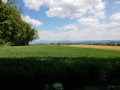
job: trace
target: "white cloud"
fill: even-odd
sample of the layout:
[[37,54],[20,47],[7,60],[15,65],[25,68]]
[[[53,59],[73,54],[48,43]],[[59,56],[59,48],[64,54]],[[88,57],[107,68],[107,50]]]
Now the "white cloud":
[[7,3],[8,0],[2,0],[3,3]]
[[96,12],[99,12],[103,11],[104,7],[105,9],[105,4],[101,1],[103,0],[23,0],[25,4],[25,6],[29,8],[30,9],[39,10],[42,5],[43,7],[43,5],[49,8],[47,12],[46,10],[46,15],[49,17],[55,17],[66,18],[64,17],[73,18],[77,18],[82,16],[83,15],[87,14],[87,11],[91,9],[92,9]]
[[[120,40],[120,22],[118,22],[119,20],[120,19],[116,17],[119,16],[120,16],[118,13],[113,15],[112,14],[111,18],[113,21],[109,23],[105,23],[103,24],[98,21],[100,20],[94,17],[85,17],[81,18],[78,20],[79,24],[72,24],[67,25],[60,28],[58,28],[62,31],[61,32],[53,33],[55,32],[45,31],[39,31],[39,33],[41,40]],[[81,30],[82,29],[78,28],[78,25],[80,25],[81,28],[83,24],[84,25],[86,26],[85,28]]]
[[79,40],[77,41],[82,40],[120,40],[120,33],[119,29],[114,29],[116,30],[112,29],[108,29],[110,30],[104,28],[100,29],[102,28],[97,29],[99,28],[95,29],[97,28],[92,28],[88,29],[80,30],[76,32],[64,32],[56,33],[48,31],[43,30],[45,31],[39,31],[40,40]]
[[95,10],[100,11],[104,9],[105,7],[105,3],[102,2],[102,0],[97,0],[97,4],[95,4]]
[[117,1],[114,3],[119,4],[120,4],[120,1]]
[[29,7],[27,8],[32,9],[38,11],[43,4],[44,6],[44,1],[42,0],[23,0],[26,7]]
[[[102,2],[102,0],[29,0],[30,1],[26,2],[26,6],[30,8],[30,9],[39,10],[41,6],[45,5],[48,9],[49,10],[45,12],[48,17],[55,17],[66,18],[64,17],[71,18],[79,18],[78,20],[79,24],[69,24],[62,27],[57,28],[59,31],[55,33],[55,32],[48,31],[44,30],[43,31],[39,31],[40,39],[41,40],[118,40],[116,39],[120,40],[120,20],[120,12],[117,13],[111,16],[110,19],[113,21],[109,23],[100,23],[99,19],[103,19],[107,16],[105,16],[105,10],[104,12],[105,7],[105,3]],[[36,6],[37,8],[34,7],[35,4],[32,4],[32,2],[36,3],[37,1],[39,2],[43,2],[40,4],[36,4]],[[29,18],[28,16],[26,21],[32,22],[33,21],[29,21],[30,17]],[[82,16],[85,15],[89,17]],[[31,3],[27,3],[30,2],[31,1]]]
[[105,17],[105,13],[106,12],[103,11],[95,13],[95,17],[102,19],[106,18]]
[[[41,40],[120,40],[120,32],[119,27],[120,29],[120,23],[116,22],[110,22],[112,23],[103,24],[99,23],[96,27],[96,25],[92,25],[92,27],[88,25],[88,28],[83,29],[81,30],[79,29],[73,32],[71,32],[68,30],[69,31],[64,31],[64,30],[61,32],[54,33],[54,32],[47,31],[43,30],[44,31],[39,31],[40,39]],[[98,23],[97,19],[95,22],[91,20],[91,21],[86,20],[87,23],[87,21],[89,22],[96,23],[96,22]],[[69,24],[70,25],[65,25],[67,26],[71,25]],[[62,27],[63,28],[66,26]]]
[[65,18],[63,17],[76,18],[80,17],[85,14],[86,14],[89,9],[93,9],[93,7],[95,11],[100,11],[104,9],[105,7],[104,2],[103,4],[102,0],[93,0],[95,1],[91,0],[60,0],[62,1],[56,0],[45,0],[45,3],[46,1],[48,8],[49,6],[49,10],[46,12],[47,16],[52,17],[58,17]]
[[96,10],[92,9],[91,9],[87,12],[90,14],[95,14],[96,12]]
[[97,18],[93,17],[83,17],[79,19],[78,18],[78,22],[82,25],[87,26],[94,26],[92,27],[97,26],[98,26],[99,22],[99,21]]
[[75,40],[73,39],[77,36],[73,36],[76,35],[76,32],[64,32],[56,33],[48,31],[42,30],[44,31],[39,31],[39,34],[40,40]]
[[60,31],[62,31],[73,32],[78,30],[78,29],[77,25],[73,24],[68,24],[70,25],[67,25],[61,28],[56,28]]
[[22,19],[28,23],[33,26],[39,26],[43,24],[43,23],[38,20],[32,19],[28,16],[23,17],[22,15]]
[[117,13],[116,13],[109,18],[113,21],[115,21],[120,22],[120,12],[119,12]]

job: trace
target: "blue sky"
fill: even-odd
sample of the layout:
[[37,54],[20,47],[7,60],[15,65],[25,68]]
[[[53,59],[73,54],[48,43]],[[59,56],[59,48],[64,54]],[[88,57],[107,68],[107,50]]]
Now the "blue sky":
[[[39,35],[40,39],[38,39],[38,41],[41,40],[66,40],[71,40],[75,41],[79,40],[120,40],[120,0],[18,0],[19,7],[20,6],[22,6],[24,14],[23,12],[21,16],[23,18],[22,19],[30,24],[36,29],[38,30]],[[3,0],[4,3],[7,0]]]

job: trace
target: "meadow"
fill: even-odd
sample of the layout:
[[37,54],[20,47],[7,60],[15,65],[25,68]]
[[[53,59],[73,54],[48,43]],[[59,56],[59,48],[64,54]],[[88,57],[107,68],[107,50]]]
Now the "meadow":
[[51,85],[56,82],[60,83],[64,86],[64,90],[107,90],[108,86],[120,86],[120,51],[108,50],[97,49],[89,48],[68,47],[64,46],[50,45],[41,45],[37,44],[39,45],[20,46],[8,47],[4,47],[0,48],[0,80],[2,83],[0,88],[4,87],[4,89],[11,90],[30,90],[28,89],[37,90],[45,90],[45,86],[47,85]]

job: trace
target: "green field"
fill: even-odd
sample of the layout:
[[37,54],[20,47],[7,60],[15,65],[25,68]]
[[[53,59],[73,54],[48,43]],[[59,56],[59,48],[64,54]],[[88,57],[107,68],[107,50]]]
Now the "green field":
[[101,58],[113,58],[120,57],[120,51],[104,50],[92,49],[84,48],[68,47],[62,46],[58,47],[57,45],[32,45],[28,46],[19,46],[0,48],[0,58],[27,58],[32,57],[33,59],[33,57],[37,58],[42,57],[84,57],[88,58],[86,57]]
[[[102,90],[107,90],[108,85],[115,86],[116,86],[120,85],[120,51],[96,49],[88,48],[83,48],[71,47],[52,45],[36,45],[24,46],[4,47],[0,48],[0,79],[3,83],[3,85],[6,85],[8,90],[22,90],[26,89],[39,90],[45,90],[45,86],[48,84],[51,85],[56,82],[60,83],[64,86],[64,90],[94,90],[92,89],[86,89],[84,88],[95,87],[93,88],[98,87],[104,89]],[[96,90],[101,90],[99,89],[93,89]]]

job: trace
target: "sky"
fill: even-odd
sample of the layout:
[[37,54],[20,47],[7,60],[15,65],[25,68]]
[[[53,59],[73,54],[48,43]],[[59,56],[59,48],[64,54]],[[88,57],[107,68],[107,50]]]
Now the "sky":
[[[51,41],[55,40],[59,41],[60,40],[70,40],[74,41],[93,40],[120,40],[120,0],[18,0],[18,4],[21,8],[22,7],[23,12],[21,15],[22,19],[32,25],[32,27],[38,30],[38,34],[40,38],[36,41],[43,40]],[[6,0],[3,0],[3,2],[6,2]]]

